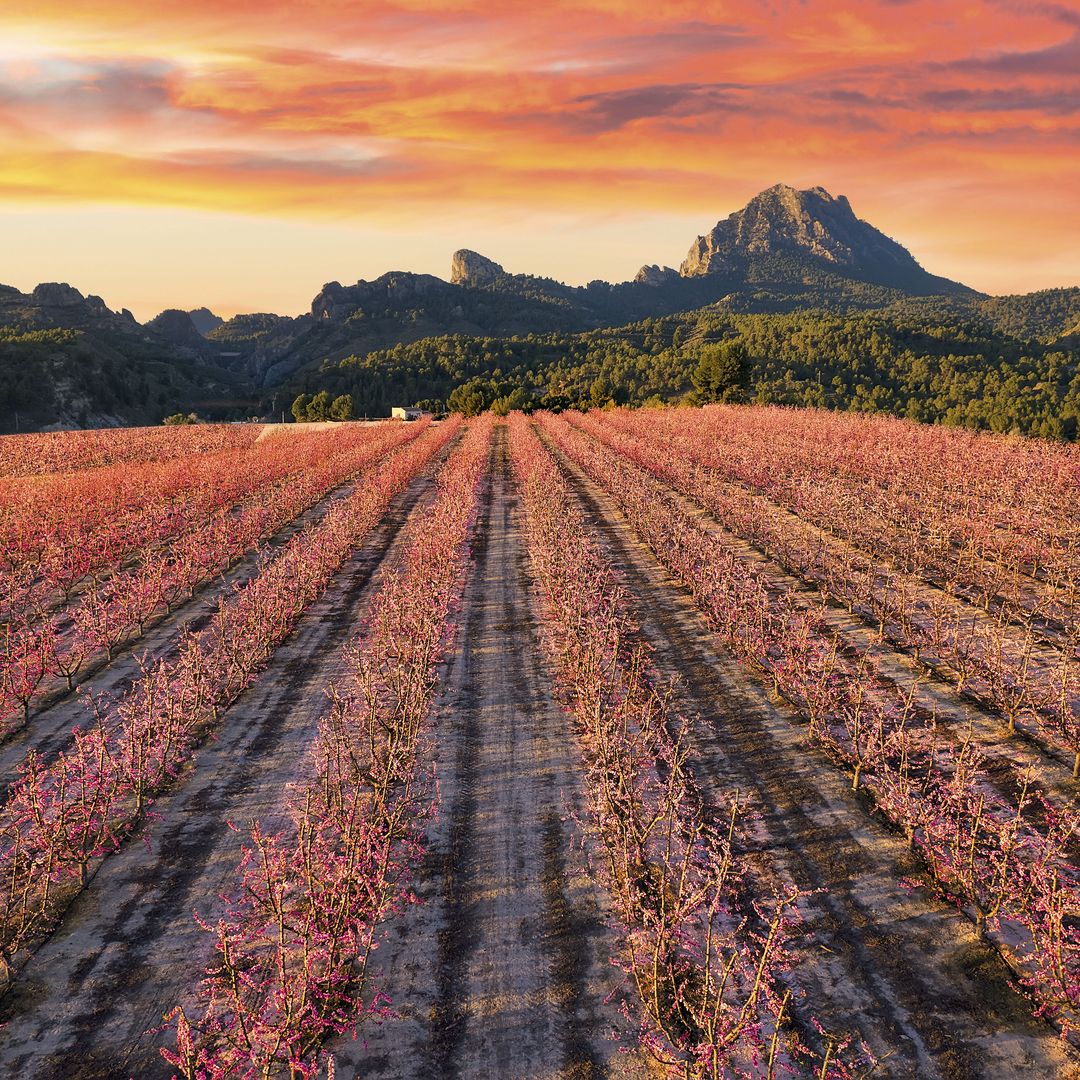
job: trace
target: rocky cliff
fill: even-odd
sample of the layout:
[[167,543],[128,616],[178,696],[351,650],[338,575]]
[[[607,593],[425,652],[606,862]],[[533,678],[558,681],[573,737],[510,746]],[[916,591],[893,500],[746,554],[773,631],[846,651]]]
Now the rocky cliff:
[[468,249],[460,249],[452,255],[450,283],[458,285],[488,285],[506,273],[501,265],[488,258]]

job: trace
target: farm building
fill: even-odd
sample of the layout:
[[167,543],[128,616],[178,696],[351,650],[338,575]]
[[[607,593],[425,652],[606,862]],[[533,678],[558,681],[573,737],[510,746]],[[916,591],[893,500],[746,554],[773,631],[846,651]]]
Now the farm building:
[[412,421],[420,419],[423,415],[423,410],[419,408],[401,407],[392,407],[391,418]]

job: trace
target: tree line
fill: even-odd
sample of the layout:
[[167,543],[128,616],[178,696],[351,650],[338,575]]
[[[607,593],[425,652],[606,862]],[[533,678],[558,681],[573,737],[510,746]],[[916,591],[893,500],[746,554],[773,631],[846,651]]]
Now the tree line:
[[299,423],[331,420],[346,421],[354,418],[353,400],[350,394],[342,394],[331,400],[329,391],[321,391],[313,395],[301,393],[292,401],[291,412],[294,420]]
[[922,301],[905,301],[881,310],[841,314],[816,310],[785,314],[738,314],[718,308],[645,320],[624,327],[577,334],[549,333],[503,338],[445,335],[352,356],[303,375],[298,389],[328,402],[348,393],[357,412],[386,416],[392,406],[419,404],[437,411],[444,407],[471,415],[479,411],[542,408],[554,410],[731,400],[893,414],[924,422],[1074,440],[1080,415],[1079,343],[1074,336],[1047,343],[1008,334],[977,315]]

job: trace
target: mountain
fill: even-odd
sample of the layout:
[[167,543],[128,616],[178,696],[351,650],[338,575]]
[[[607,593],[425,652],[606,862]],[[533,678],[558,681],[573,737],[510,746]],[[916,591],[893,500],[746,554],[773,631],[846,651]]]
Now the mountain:
[[203,334],[198,330],[189,312],[178,309],[167,309],[145,324],[145,329],[194,356],[206,356],[213,351]]
[[123,309],[118,313],[109,309],[100,296],[93,295],[85,296],[77,289],[66,283],[40,283],[27,295],[12,286],[0,285],[0,326],[15,323],[26,329],[65,328],[94,329],[100,332],[128,333],[138,331],[139,325],[129,310]]
[[292,319],[268,314],[237,316],[211,331],[207,340],[227,350],[218,353],[219,361],[269,388],[312,364],[447,333],[504,337],[549,332],[572,332],[625,322],[640,311],[678,310],[684,299],[658,306],[651,294],[646,304],[628,303],[617,292],[624,288],[653,293],[643,286],[614,286],[602,283],[580,289],[546,278],[508,274],[492,261],[468,252],[472,259],[458,259],[452,268],[457,284],[431,275],[392,271],[373,280],[346,285],[336,281],[326,283],[313,299],[310,312]]
[[[698,316],[725,320],[806,313],[841,317],[877,311],[891,325],[954,326],[954,352],[962,356],[969,331],[1013,354],[1021,341],[1068,350],[1080,335],[1080,289],[1049,290],[1024,297],[991,297],[924,270],[903,246],[857,216],[846,198],[817,187],[801,190],[780,184],[763,191],[694,241],[680,269],[645,263],[631,281],[570,286],[551,278],[507,271],[501,263],[465,247],[452,254],[449,279],[398,270],[352,284],[330,281],[316,293],[308,311],[295,316],[259,312],[222,320],[207,309],[167,309],[141,327],[128,311],[113,312],[98,298],[59,283],[40,284],[30,295],[0,285],[0,430],[12,430],[14,411],[37,424],[145,421],[192,407],[211,417],[240,416],[318,384],[320,373],[350,359],[379,355],[379,387],[353,394],[373,411],[389,400],[439,398],[456,367],[433,380],[419,373],[400,385],[385,367],[438,341],[601,341],[601,353],[617,341],[652,340],[657,321],[688,316],[669,348],[691,353],[700,342]],[[1071,371],[1067,357],[1054,370],[1059,383]]]
[[902,291],[910,295],[975,295],[975,291],[953,281],[927,273],[907,249],[855,215],[846,196],[833,196],[822,187],[801,190],[779,183],[755,196],[746,206],[718,223],[709,233],[696,239],[680,269],[681,277],[716,275],[769,279],[762,271],[772,264],[784,266],[784,255],[806,268]]
[[973,289],[925,272],[905,248],[855,216],[845,196],[834,197],[820,187],[802,191],[780,184],[763,192],[694,242],[680,270],[645,264],[632,281],[571,286],[546,277],[508,272],[499,262],[466,248],[452,254],[449,281],[430,275],[396,271],[350,285],[330,281],[314,298],[309,314],[287,322],[279,317],[259,316],[260,328],[253,333],[250,315],[228,321],[209,332],[208,340],[228,346],[229,354],[221,361],[267,388],[321,363],[444,334],[503,337],[533,333],[576,333],[679,313],[718,303],[731,312],[787,312],[812,307],[843,311],[876,309],[911,296],[979,297]]

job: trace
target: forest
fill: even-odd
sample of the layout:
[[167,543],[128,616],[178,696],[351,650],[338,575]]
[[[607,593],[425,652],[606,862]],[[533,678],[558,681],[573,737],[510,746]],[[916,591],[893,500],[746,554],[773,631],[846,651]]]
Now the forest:
[[623,327],[572,334],[550,333],[503,338],[443,335],[349,357],[298,376],[292,385],[296,393],[351,395],[356,415],[386,415],[393,405],[416,404],[473,415],[490,407],[500,413],[515,408],[580,409],[613,405],[641,406],[708,401],[692,380],[705,345],[736,340],[747,350],[748,370],[740,392],[725,399],[869,413],[886,413],[930,423],[1075,441],[1080,410],[1080,376],[1076,367],[1080,340],[1076,334],[1041,342],[1038,305],[1025,312],[1002,308],[1014,331],[1001,330],[1001,313],[937,298],[902,301],[876,311],[839,313],[820,310],[781,314],[739,314],[717,307],[636,322]]

